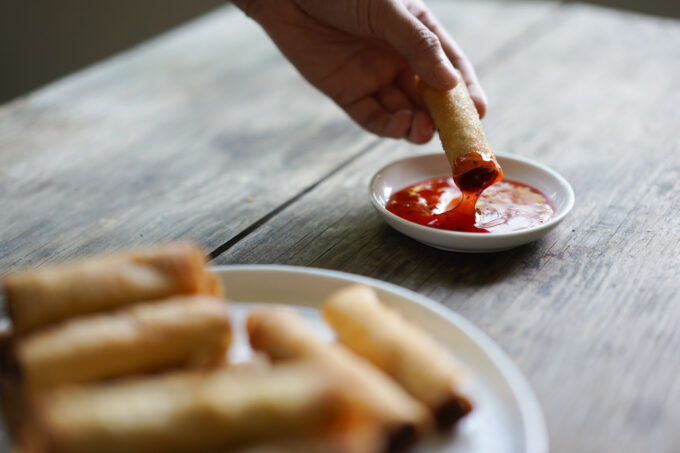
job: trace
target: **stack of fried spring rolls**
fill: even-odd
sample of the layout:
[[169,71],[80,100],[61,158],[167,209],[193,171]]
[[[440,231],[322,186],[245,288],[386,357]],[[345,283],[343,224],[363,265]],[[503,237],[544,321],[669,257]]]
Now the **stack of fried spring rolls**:
[[[224,369],[212,372],[156,376],[126,380],[126,375],[196,363],[207,365],[223,359],[230,340],[230,326],[221,300],[204,294],[217,294],[221,291],[214,277],[205,271],[203,254],[193,246],[183,244],[101,258],[55,268],[12,275],[3,284],[17,334],[16,349],[33,411],[29,426],[20,426],[24,452],[94,452],[109,451],[170,452],[206,450],[218,452],[286,453],[296,451],[336,453],[377,453],[381,439],[373,420],[357,415],[356,404],[347,397],[346,384],[324,377],[317,366],[302,365],[286,368]],[[118,380],[101,382],[118,376]]]
[[307,325],[293,312],[280,309],[269,309],[253,312],[247,320],[247,329],[253,350],[265,352],[274,361],[305,359],[314,360],[336,375],[351,388],[350,395],[360,408],[380,423],[385,432],[384,451],[401,450],[411,445],[426,428],[430,420],[427,411],[423,405],[411,397],[386,375],[365,360],[355,355],[341,345],[321,342]]
[[[297,362],[289,365],[277,365],[268,370],[246,370],[236,371],[225,369],[201,373],[177,373],[140,380],[120,381],[96,387],[64,388],[51,393],[40,401],[37,426],[43,434],[38,450],[55,453],[91,453],[224,452],[251,451],[274,452],[301,451],[375,453],[375,431],[349,401],[343,389],[344,385],[313,363]],[[350,429],[357,424],[361,429]]]
[[332,295],[325,303],[323,309],[324,318],[336,332],[340,341],[358,355],[365,358],[390,376],[414,397],[430,408],[440,429],[445,429],[453,425],[462,417],[471,411],[472,405],[461,389],[462,377],[461,368],[447,352],[433,339],[423,331],[403,318],[400,314],[380,302],[374,290],[363,285],[355,285],[344,289]]
[[479,193],[485,188],[502,178],[502,171],[484,133],[478,113],[470,97],[466,86],[461,75],[461,80],[454,89],[447,91],[440,91],[433,88],[419,78],[416,79],[416,85],[438,130],[440,139],[452,170],[454,182],[461,190]]
[[214,365],[224,358],[230,342],[230,324],[224,300],[217,297],[222,290],[214,276],[205,270],[205,257],[201,250],[191,244],[173,244],[164,247],[95,258],[55,267],[17,273],[6,278],[3,284],[16,338],[15,351],[27,388],[32,391],[63,385],[89,382],[186,365]]

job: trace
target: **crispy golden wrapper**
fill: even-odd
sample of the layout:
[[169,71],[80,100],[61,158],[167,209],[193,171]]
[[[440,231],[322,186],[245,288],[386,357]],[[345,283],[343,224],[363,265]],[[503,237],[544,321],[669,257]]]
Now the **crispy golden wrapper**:
[[158,302],[138,304],[113,312],[76,318],[53,326],[21,338],[16,345],[16,352],[27,387],[34,390],[68,384],[81,383],[180,366],[211,366],[224,361],[231,337],[230,323],[226,304],[223,299],[207,296],[182,296]]
[[57,453],[111,453],[130,452],[143,453],[232,451],[249,445],[287,443],[306,438],[321,438],[345,432],[356,424],[359,419],[356,411],[339,386],[315,365],[301,362],[271,367],[267,372],[252,372],[223,370],[201,373],[180,373],[150,378],[79,387],[64,388],[42,395],[36,402],[37,423],[33,438],[43,440],[42,451]]
[[315,360],[347,384],[356,403],[378,420],[386,431],[386,450],[398,450],[414,442],[419,432],[426,428],[430,420],[426,409],[405,392],[387,376],[368,362],[352,353],[342,345],[326,343],[319,340],[300,317],[291,311],[276,309],[256,311],[250,315],[247,324],[251,345],[255,350],[267,352],[274,361],[305,358]]
[[373,288],[361,285],[355,285],[339,291],[330,296],[323,306],[323,313],[326,321],[333,327],[341,342],[357,354],[365,358],[397,381],[413,396],[427,405],[433,412],[440,428],[448,427],[472,410],[472,405],[460,389],[462,373],[461,368],[450,354],[423,330],[403,318],[399,313],[380,302]]
[[358,423],[348,429],[338,433],[317,437],[307,437],[303,438],[256,445],[237,450],[230,453],[379,453],[381,449],[379,438],[380,432],[376,425],[371,423]]
[[205,269],[206,259],[204,253],[196,246],[186,243],[176,243],[163,246],[89,258],[54,266],[10,274],[4,279],[3,284],[9,315],[12,321],[15,334],[21,335],[69,318],[109,310],[137,302],[159,299],[181,294],[197,294],[220,295],[222,290],[218,280]]
[[495,155],[485,136],[478,113],[470,97],[461,75],[461,80],[454,89],[447,91],[440,91],[433,88],[419,78],[416,79],[416,86],[425,103],[438,131],[446,155],[452,169],[454,182],[461,190],[472,191],[480,191],[502,178],[502,171],[496,160]]

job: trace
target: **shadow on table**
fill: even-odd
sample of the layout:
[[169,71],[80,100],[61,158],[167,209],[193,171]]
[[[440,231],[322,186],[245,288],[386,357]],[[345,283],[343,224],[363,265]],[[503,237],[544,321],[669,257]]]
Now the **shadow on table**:
[[423,286],[454,289],[489,286],[540,267],[545,258],[548,243],[544,240],[506,251],[491,253],[472,254],[443,251],[427,246],[405,236],[391,228],[374,216],[367,216],[354,222],[352,232],[342,231],[329,231],[324,235],[323,242],[337,245],[312,261],[291,263],[301,265],[326,268],[364,275],[393,283],[415,290]]
[[[397,236],[404,258],[408,261],[417,262],[419,272],[429,286],[447,287],[451,289],[488,286],[503,281],[523,272],[540,267],[541,258],[545,248],[542,240],[527,245],[504,251],[487,253],[464,253],[439,250],[405,237],[399,233],[386,227],[385,235]],[[407,279],[409,275],[397,272],[392,276],[402,279]]]

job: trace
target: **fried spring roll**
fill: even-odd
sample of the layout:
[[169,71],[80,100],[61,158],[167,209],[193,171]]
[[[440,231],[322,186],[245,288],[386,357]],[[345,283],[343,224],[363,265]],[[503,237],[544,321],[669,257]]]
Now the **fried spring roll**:
[[115,453],[126,452],[145,453],[226,451],[255,443],[267,443],[281,440],[321,436],[343,431],[357,422],[356,413],[340,388],[317,367],[306,362],[272,367],[268,372],[232,372],[223,370],[207,373],[183,373],[130,381],[121,381],[84,387],[67,387],[42,395],[36,404],[37,432],[34,436],[42,438],[46,444],[45,451],[57,453]]
[[202,294],[221,295],[221,288],[215,276],[205,270],[206,261],[204,253],[194,245],[186,243],[177,243],[159,247],[91,258],[36,270],[19,272],[7,276],[3,282],[9,316],[12,320],[15,334],[21,335],[68,318],[108,310],[132,303],[164,298],[181,294]]
[[502,171],[496,160],[494,153],[487,140],[477,111],[469,95],[465,82],[461,80],[454,89],[447,91],[440,91],[433,88],[417,77],[416,85],[439,132],[439,136],[448,160],[452,169],[454,182],[461,190],[479,192],[502,178]]
[[326,321],[333,327],[341,342],[395,379],[412,395],[424,403],[432,410],[438,425],[442,429],[452,425],[472,409],[471,403],[460,391],[462,373],[460,367],[449,353],[424,331],[409,322],[396,312],[380,302],[375,292],[367,286],[355,285],[336,292],[324,303],[323,312]]
[[274,361],[305,358],[316,360],[343,380],[352,390],[351,394],[358,405],[377,419],[387,432],[385,450],[393,451],[402,449],[415,441],[419,430],[425,429],[429,421],[427,410],[399,387],[395,382],[362,358],[356,356],[341,345],[322,342],[318,339],[301,318],[291,311],[275,309],[257,311],[251,314],[246,323],[251,345],[255,350],[267,352]]
[[293,440],[281,441],[274,443],[257,445],[238,450],[232,453],[380,453],[379,432],[374,424],[366,423],[358,423],[344,432],[338,433],[321,437],[305,438]]
[[135,305],[110,313],[76,318],[48,328],[22,338],[17,345],[16,351],[28,388],[39,389],[66,384],[80,383],[157,370],[169,367],[186,365],[201,366],[210,366],[225,360],[231,336],[229,319],[226,306],[223,299],[207,296],[183,296],[158,302]]

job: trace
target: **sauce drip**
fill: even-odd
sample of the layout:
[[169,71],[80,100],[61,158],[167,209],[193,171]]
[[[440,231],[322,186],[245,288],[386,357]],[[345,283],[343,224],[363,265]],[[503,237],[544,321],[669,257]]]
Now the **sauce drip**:
[[518,182],[507,180],[497,182],[480,192],[462,191],[455,185],[452,177],[441,177],[420,182],[393,194],[386,206],[389,211],[407,220],[430,227],[452,231],[486,233],[500,233],[527,229],[547,222],[554,214],[554,207],[548,197],[533,187]]

